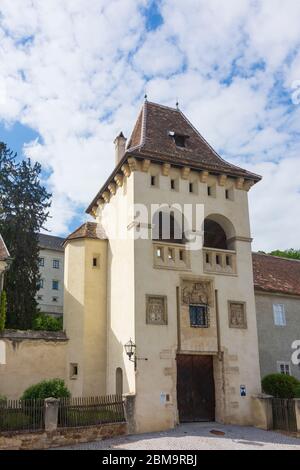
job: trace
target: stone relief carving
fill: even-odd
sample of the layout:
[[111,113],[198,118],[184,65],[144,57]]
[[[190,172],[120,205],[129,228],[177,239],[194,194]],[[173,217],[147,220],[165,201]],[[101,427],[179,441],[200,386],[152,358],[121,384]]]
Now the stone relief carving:
[[203,304],[212,305],[212,286],[210,281],[190,281],[184,280],[182,288],[182,302],[184,305],[197,304]]
[[246,304],[243,302],[237,302],[229,301],[229,327],[232,328],[246,329],[247,327],[246,310]]
[[146,324],[163,325],[167,325],[167,296],[146,295]]

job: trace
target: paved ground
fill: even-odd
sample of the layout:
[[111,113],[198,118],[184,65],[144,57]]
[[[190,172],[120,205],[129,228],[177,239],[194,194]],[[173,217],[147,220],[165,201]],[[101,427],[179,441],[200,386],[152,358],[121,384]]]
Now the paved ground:
[[[112,449],[129,450],[224,450],[230,449],[249,450],[300,450],[300,439],[287,436],[277,432],[264,431],[251,427],[244,427],[228,425],[226,426],[213,423],[195,423],[191,424],[180,425],[172,431],[129,436],[60,448],[64,450],[80,449],[85,450],[89,449],[100,450],[114,450]],[[216,435],[210,431],[217,431]]]

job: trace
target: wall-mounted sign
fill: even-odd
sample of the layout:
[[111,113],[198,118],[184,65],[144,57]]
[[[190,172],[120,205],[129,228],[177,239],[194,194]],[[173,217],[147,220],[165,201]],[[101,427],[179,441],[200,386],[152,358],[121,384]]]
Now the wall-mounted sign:
[[242,397],[246,397],[247,393],[246,392],[246,386],[244,385],[240,385],[240,396]]

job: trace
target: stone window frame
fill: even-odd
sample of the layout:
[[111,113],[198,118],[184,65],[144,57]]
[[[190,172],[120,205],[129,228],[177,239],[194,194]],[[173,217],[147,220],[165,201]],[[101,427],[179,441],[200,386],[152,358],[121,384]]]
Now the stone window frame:
[[[167,297],[166,295],[146,294],[146,323],[147,325],[158,326],[164,326],[168,325],[168,320],[167,301]],[[161,322],[151,322],[149,319],[148,306],[149,308],[149,300],[152,298],[156,298],[163,299],[164,307],[163,317]]]
[[[230,329],[246,330],[248,328],[247,315],[247,311],[246,304],[248,304],[244,301],[234,300],[228,300],[228,325]],[[244,323],[242,326],[238,325],[239,326],[231,324],[231,305],[233,304],[239,304],[243,305],[244,311]]]

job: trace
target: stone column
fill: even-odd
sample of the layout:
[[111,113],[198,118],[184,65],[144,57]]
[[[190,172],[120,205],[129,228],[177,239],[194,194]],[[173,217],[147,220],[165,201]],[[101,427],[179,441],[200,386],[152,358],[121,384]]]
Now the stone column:
[[44,404],[45,402],[45,431],[48,432],[54,431],[57,429],[58,419],[59,399],[54,398],[50,397],[50,398],[45,399]]
[[135,432],[135,395],[133,394],[126,394],[128,395],[124,395],[125,403],[124,401],[125,417],[127,424],[127,430],[128,434],[134,434]]
[[273,424],[272,401],[272,396],[268,395],[261,394],[259,395],[251,396],[252,400],[252,405],[253,423],[255,427],[265,430],[269,430],[273,429]]
[[296,398],[295,400],[294,398],[295,410],[296,418],[297,428],[297,432],[300,432],[300,398]]

